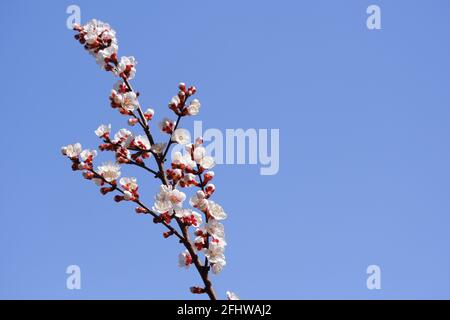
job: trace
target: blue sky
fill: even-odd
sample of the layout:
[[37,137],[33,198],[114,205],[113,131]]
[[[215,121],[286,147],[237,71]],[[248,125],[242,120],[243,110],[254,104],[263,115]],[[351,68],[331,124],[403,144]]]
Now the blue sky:
[[[200,282],[196,272],[177,268],[178,243],[161,238],[161,227],[153,225],[148,217],[135,215],[130,204],[115,205],[110,196],[102,197],[95,186],[71,171],[67,160],[58,153],[63,144],[79,141],[86,147],[95,147],[98,142],[93,132],[100,123],[112,123],[114,129],[126,126],[124,118],[108,106],[108,95],[115,79],[99,69],[66,28],[67,5],[80,5],[82,22],[95,18],[108,22],[117,30],[121,55],[134,55],[139,62],[133,85],[142,93],[141,104],[155,108],[157,119],[171,114],[166,106],[179,81],[198,86],[202,109],[197,120],[202,120],[204,128],[233,128],[280,129],[280,170],[276,176],[260,176],[258,165],[222,165],[215,168],[216,200],[222,204],[230,218],[226,221],[228,265],[222,274],[212,278],[219,296],[231,289],[246,299],[335,299],[450,298],[450,258],[448,253],[450,217],[450,125],[450,81],[449,6],[447,1],[311,1],[158,1],[76,1],[1,1],[0,10],[2,109],[0,212],[0,298],[113,299],[199,298],[190,296],[187,288]],[[74,264],[82,267],[82,290],[66,290],[66,266]],[[371,3],[381,6],[382,30],[369,31],[366,27],[366,9]],[[366,267],[373,264],[380,265],[382,290],[366,289]],[[150,204],[158,183],[149,178],[142,183],[142,197]],[[192,129],[193,118],[187,120],[184,127]],[[125,168],[127,176],[139,173]]]

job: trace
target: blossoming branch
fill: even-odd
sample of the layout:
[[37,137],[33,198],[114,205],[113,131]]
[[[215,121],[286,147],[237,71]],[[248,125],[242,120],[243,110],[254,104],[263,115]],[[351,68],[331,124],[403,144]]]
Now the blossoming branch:
[[[152,215],[154,223],[162,225],[165,229],[163,238],[176,237],[185,249],[178,256],[179,267],[188,268],[193,265],[200,275],[203,285],[191,286],[190,291],[195,294],[206,294],[214,301],[217,297],[209,277],[210,271],[214,274],[220,273],[226,264],[224,252],[226,245],[224,227],[221,221],[228,216],[219,204],[210,199],[217,188],[211,182],[214,177],[214,160],[206,154],[202,138],[198,137],[194,143],[190,143],[188,131],[179,127],[182,117],[198,115],[201,105],[198,99],[192,99],[197,90],[194,86],[187,87],[183,82],[178,85],[179,92],[169,101],[168,108],[176,115],[176,120],[164,118],[159,125],[161,132],[167,135],[167,142],[156,142],[150,126],[155,114],[153,109],[143,110],[139,101],[139,93],[132,88],[130,81],[135,77],[137,61],[134,57],[118,56],[118,43],[115,31],[107,24],[97,20],[92,20],[83,26],[75,25],[74,30],[78,33],[74,36],[96,60],[101,68],[119,78],[109,96],[111,107],[127,118],[127,122],[130,127],[138,126],[143,130],[143,134],[136,134],[125,128],[120,129],[112,137],[110,125],[101,124],[94,132],[102,140],[98,150],[114,152],[115,161],[106,162],[95,168],[93,162],[97,154],[97,150],[83,149],[80,143],[70,144],[61,148],[62,154],[70,158],[73,171],[81,171],[84,178],[93,181],[100,189],[101,194],[115,193],[114,198],[115,202],[127,201],[136,204],[135,211],[140,214]],[[139,166],[161,182],[159,191],[156,195],[152,207],[146,205],[140,196],[136,177],[121,177],[122,166]],[[167,154],[173,144],[185,145],[186,153],[176,152],[167,166]],[[182,190],[193,189],[193,194],[188,202],[191,208],[184,207],[186,195]],[[227,292],[227,299],[239,299],[233,292]]]

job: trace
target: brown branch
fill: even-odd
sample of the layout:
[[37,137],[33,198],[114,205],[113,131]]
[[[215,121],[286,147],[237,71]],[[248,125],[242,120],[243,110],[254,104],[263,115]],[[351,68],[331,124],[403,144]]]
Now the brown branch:
[[[107,181],[99,174],[94,170],[92,169],[88,169],[89,172],[93,173],[95,178],[100,179],[105,183],[112,187],[114,191],[115,190],[116,190],[124,195],[124,191],[119,187],[115,184],[113,184]],[[160,222],[174,235],[180,239],[183,243],[187,241],[186,240],[183,236],[181,236],[177,230],[170,225],[164,221]],[[149,214],[158,219],[159,215],[150,209],[138,199],[137,199],[132,202],[134,202],[143,208],[147,211],[146,214]]]
[[[216,294],[209,279],[209,268],[207,265],[207,258],[205,258],[205,267],[201,263],[199,257],[196,253],[194,248],[190,240],[188,229],[187,227],[179,218],[175,217],[179,227],[182,230],[183,236],[180,236],[178,232],[171,226],[163,221],[164,225],[179,238],[181,243],[185,246],[192,258],[192,260],[197,270],[200,275],[205,286],[205,292],[211,300],[217,300]],[[164,185],[169,186],[169,183],[166,176],[164,166],[165,159],[170,148],[173,143],[172,138],[173,132],[177,129],[183,114],[179,114],[177,119],[169,141],[164,152],[161,156],[153,152],[152,153],[158,166],[158,173],[146,167],[142,167],[155,175],[155,177],[159,178]],[[137,110],[141,121],[139,121],[152,147],[155,144],[149,128],[147,120],[144,115],[140,106],[138,106]],[[135,92],[127,79],[124,76],[122,79],[130,91]],[[139,201],[139,200],[134,202],[136,202],[153,215],[158,216]],[[188,97],[183,100],[183,104],[185,103]]]
[[180,121],[183,116],[180,114],[177,119],[173,130],[168,142],[165,150],[163,154],[162,158],[164,162],[166,161],[166,157],[171,145],[175,142],[172,139],[173,134],[178,127]]

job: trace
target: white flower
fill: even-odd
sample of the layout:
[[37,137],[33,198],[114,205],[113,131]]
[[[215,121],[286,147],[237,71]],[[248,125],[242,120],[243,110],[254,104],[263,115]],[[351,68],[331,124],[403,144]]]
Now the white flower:
[[205,242],[205,237],[201,235],[199,236],[197,236],[194,240],[194,244],[197,250],[199,251],[203,249]]
[[186,160],[182,153],[177,151],[177,152],[174,153],[172,157],[172,164],[176,165],[177,166],[185,166],[186,164]]
[[133,56],[127,57],[123,56],[120,60],[117,67],[117,75],[123,77],[127,78],[129,80],[133,79],[135,75],[136,71],[135,67],[137,63],[137,62]]
[[204,147],[199,146],[194,148],[193,157],[195,161],[199,164],[200,164],[202,160],[205,156],[206,155],[206,151]]
[[175,209],[181,209],[184,199],[185,201],[186,196],[184,193],[176,189],[174,189],[170,186],[161,185],[159,193],[156,195],[154,204],[153,209],[159,213],[171,212]]
[[132,134],[129,130],[122,128],[114,135],[114,139],[111,141],[116,144],[119,143],[127,147],[133,138]]
[[204,147],[200,146],[195,146],[197,147],[194,147],[193,157],[195,161],[195,162],[205,169],[209,170],[215,166],[215,162],[213,158],[209,156],[206,155],[206,150]]
[[174,95],[170,101],[169,106],[173,105],[178,106],[180,103],[181,102],[179,97],[177,94],[175,97]]
[[116,45],[117,41],[115,37],[115,32],[108,24],[96,19],[92,19],[83,26],[82,30],[84,34],[84,38],[87,44],[92,44],[96,43],[99,39],[106,42],[110,41]]
[[196,164],[191,158],[189,154],[182,155],[180,151],[179,153],[178,151],[174,153],[172,157],[172,164],[176,165],[174,166],[184,167],[182,168],[187,167],[193,168],[197,165]]
[[98,172],[107,182],[111,182],[119,178],[121,173],[120,170],[120,166],[117,164],[111,162],[107,162],[98,167]]
[[228,300],[240,300],[240,299],[234,292],[228,291],[227,290],[226,295]]
[[157,154],[162,154],[164,151],[166,147],[166,143],[157,143],[153,145],[152,144],[151,151]]
[[105,60],[106,59],[110,59],[112,56],[117,54],[118,50],[118,46],[115,44],[111,44],[110,46],[104,49],[99,51],[96,56],[96,61],[99,66],[104,69],[106,69],[107,64]]
[[114,89],[111,90],[110,100],[111,100],[114,107],[118,107],[122,105],[123,98],[123,94]]
[[154,110],[150,108],[148,108],[144,113],[144,115],[147,120],[151,120],[153,118],[154,114]]
[[199,164],[201,167],[208,170],[214,167],[215,165],[215,163],[214,159],[210,156],[205,156],[200,160]]
[[130,178],[124,177],[119,180],[120,185],[123,187],[124,191],[124,199],[127,200],[131,200],[135,199],[135,195],[134,195],[138,188],[138,186],[136,178]]
[[226,214],[221,206],[213,201],[209,200],[208,203],[209,214],[215,219],[218,220],[223,220],[227,218],[227,214]]
[[143,150],[149,150],[151,146],[150,147],[150,143],[147,137],[148,136],[139,135],[135,137],[134,138],[133,143],[138,147]]
[[136,110],[139,106],[139,101],[138,101],[136,93],[132,91],[130,91],[123,94],[122,93],[121,106],[122,108],[128,111],[132,111]]
[[172,134],[171,140],[181,145],[184,145],[190,142],[190,135],[189,131],[185,129],[179,128],[180,129],[176,129]]
[[98,155],[96,150],[92,150],[84,149],[80,154],[80,158],[81,156],[82,161],[91,160]]
[[178,261],[179,267],[183,267],[187,269],[192,262],[192,258],[188,250],[185,250],[185,251],[179,254],[179,258]]
[[114,85],[113,88],[113,89],[116,93],[120,93],[120,94],[124,93],[128,91],[128,87],[127,86],[123,80],[117,80]]
[[192,210],[188,209],[181,209],[176,211],[175,216],[181,219],[184,223],[188,225],[192,225],[196,227],[199,227],[202,223],[202,216],[198,213]]
[[99,137],[105,137],[105,135],[110,133],[111,129],[111,124],[105,125],[106,124],[102,124],[95,130],[95,134]]
[[61,148],[61,153],[66,156],[70,158],[75,158],[79,156],[82,151],[82,147],[80,143],[75,143],[74,145],[70,144]]
[[209,204],[207,199],[205,198],[206,196],[202,190],[200,190],[193,196],[192,196],[189,202],[192,207],[197,208],[202,211],[205,211],[208,207]]
[[183,182],[188,186],[192,185],[196,185],[197,184],[196,177],[194,174],[190,173],[185,173],[182,179]]
[[199,101],[200,100],[195,99],[193,100],[192,100],[187,108],[187,113],[190,115],[197,115],[199,113],[201,105]]
[[111,29],[109,25],[108,24],[106,29],[101,33],[100,38],[105,42],[107,42],[111,41],[111,45],[117,45],[116,33],[115,30]]
[[159,129],[160,127],[161,131],[171,134],[172,133],[175,126],[176,122],[171,120],[167,118],[164,118],[159,124]]
[[219,261],[225,260],[224,252],[225,248],[223,244],[221,243],[212,242],[210,241],[208,249],[207,250],[206,248],[204,253],[206,258],[212,263],[221,262]]
[[205,228],[208,233],[216,238],[225,238],[225,236],[224,225],[216,220],[212,218],[210,218],[207,223]]
[[211,269],[214,274],[219,274],[223,269],[226,264],[226,261],[223,259],[219,259],[219,260],[211,265]]
[[119,181],[119,182],[123,188],[130,191],[134,191],[138,189],[137,179],[133,177],[130,178],[126,177],[122,177]]

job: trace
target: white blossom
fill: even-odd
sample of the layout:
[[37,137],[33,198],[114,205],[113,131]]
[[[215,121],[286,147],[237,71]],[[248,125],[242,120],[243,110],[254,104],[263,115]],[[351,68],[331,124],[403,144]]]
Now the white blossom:
[[172,134],[171,140],[181,145],[184,145],[190,142],[190,135],[189,131],[185,129],[179,128],[180,129],[176,129]]
[[227,290],[226,295],[228,300],[240,300],[240,299],[234,292],[228,291]]
[[75,158],[79,156],[82,151],[82,147],[80,143],[76,143],[74,144],[70,144],[61,148],[61,153],[69,158]]
[[206,149],[203,147],[199,146],[194,148],[193,157],[195,161],[199,164],[200,164],[202,160],[206,155]]
[[207,250],[206,248],[204,253],[208,260],[212,263],[221,262],[219,261],[225,260],[224,252],[225,248],[224,244],[220,242],[214,242],[210,241],[208,248]]
[[198,99],[193,99],[187,107],[187,113],[190,115],[197,115],[199,113],[201,105]]
[[182,179],[182,181],[188,185],[195,185],[197,181],[196,180],[196,176],[194,174],[190,173],[185,173]]
[[135,67],[137,63],[137,62],[133,56],[128,57],[124,56],[122,56],[118,64],[116,74],[122,77],[128,78],[126,79],[130,80],[133,79],[135,75],[136,71]]
[[205,228],[208,233],[213,236],[217,238],[225,238],[225,236],[224,225],[216,220],[217,219],[210,218],[207,223]]
[[226,263],[225,259],[219,259],[219,260],[211,265],[211,271],[215,274],[219,274],[223,269],[226,264]]
[[94,44],[100,40],[106,42],[111,42],[111,44],[117,44],[116,36],[115,38],[116,33],[110,26],[110,25],[99,20],[93,19],[88,22],[82,27],[83,36],[87,44]]
[[162,154],[164,151],[166,147],[166,143],[157,143],[153,145],[152,144],[151,151],[157,154]]
[[133,177],[131,178],[126,177],[122,177],[119,181],[120,185],[123,187],[124,191],[124,199],[126,200],[130,200],[134,199],[134,192],[136,192],[138,188],[137,179]]
[[119,178],[121,173],[120,171],[120,167],[118,164],[111,162],[107,162],[102,164],[102,165],[98,167],[98,172],[107,182],[111,182]]
[[178,267],[187,268],[185,269],[189,268],[189,267],[192,262],[192,258],[188,250],[185,250],[185,251],[179,254],[178,264],[180,266]]
[[104,137],[105,135],[110,133],[111,129],[111,124],[105,125],[106,124],[102,124],[95,130],[95,134],[99,137]]
[[172,97],[170,101],[169,106],[172,105],[178,106],[180,103],[181,102],[179,97],[180,96],[176,95]]
[[223,220],[227,218],[227,214],[226,214],[221,206],[213,201],[209,200],[208,201],[208,205],[209,213],[214,219],[219,220]]
[[160,127],[161,131],[171,134],[172,133],[175,126],[176,122],[168,118],[164,118],[159,124],[159,129]]
[[192,210],[188,209],[180,209],[176,211],[175,216],[181,219],[185,224],[192,225],[196,227],[199,227],[202,223],[202,216],[198,213]]
[[202,211],[203,211],[207,210],[209,205],[208,200],[204,197],[206,197],[205,193],[201,190],[198,190],[195,195],[192,196],[189,202],[192,207],[197,208]]
[[114,139],[111,141],[116,144],[119,143],[123,146],[128,146],[130,142],[131,142],[133,138],[132,133],[128,130],[124,128],[122,128],[114,135]]
[[110,46],[106,48],[99,51],[96,56],[96,61],[99,66],[104,69],[106,69],[107,63],[105,60],[106,59],[110,59],[113,55],[117,55],[118,50],[118,46],[115,44],[111,44]]
[[144,112],[144,115],[147,120],[151,120],[153,118],[154,114],[155,113],[153,109],[149,108]]
[[199,161],[199,165],[203,168],[207,170],[208,170],[214,167],[215,166],[215,162],[213,158],[210,156],[205,156]]
[[132,91],[130,91],[123,94],[122,95],[122,99],[121,104],[122,108],[128,111],[132,111],[136,110],[139,106],[139,101],[138,101],[136,93]]
[[189,148],[194,148],[193,155],[195,162],[205,169],[209,170],[215,166],[215,162],[213,158],[210,156],[206,155],[206,149],[201,146],[197,146],[193,145],[195,146],[189,146]]
[[175,209],[181,209],[186,196],[184,193],[176,189],[174,189],[170,186],[161,185],[159,193],[155,197],[155,201],[153,209],[159,213],[171,212]]
[[81,157],[82,161],[85,161],[89,159],[92,159],[97,156],[97,151],[95,150],[84,149],[80,154],[80,159]]
[[134,138],[133,143],[138,147],[143,150],[150,150],[150,143],[147,137],[148,136],[139,135],[135,137]]
[[174,153],[172,157],[172,163],[177,166],[194,168],[196,165],[195,161],[192,160],[189,154],[182,155],[182,153],[178,151]]

